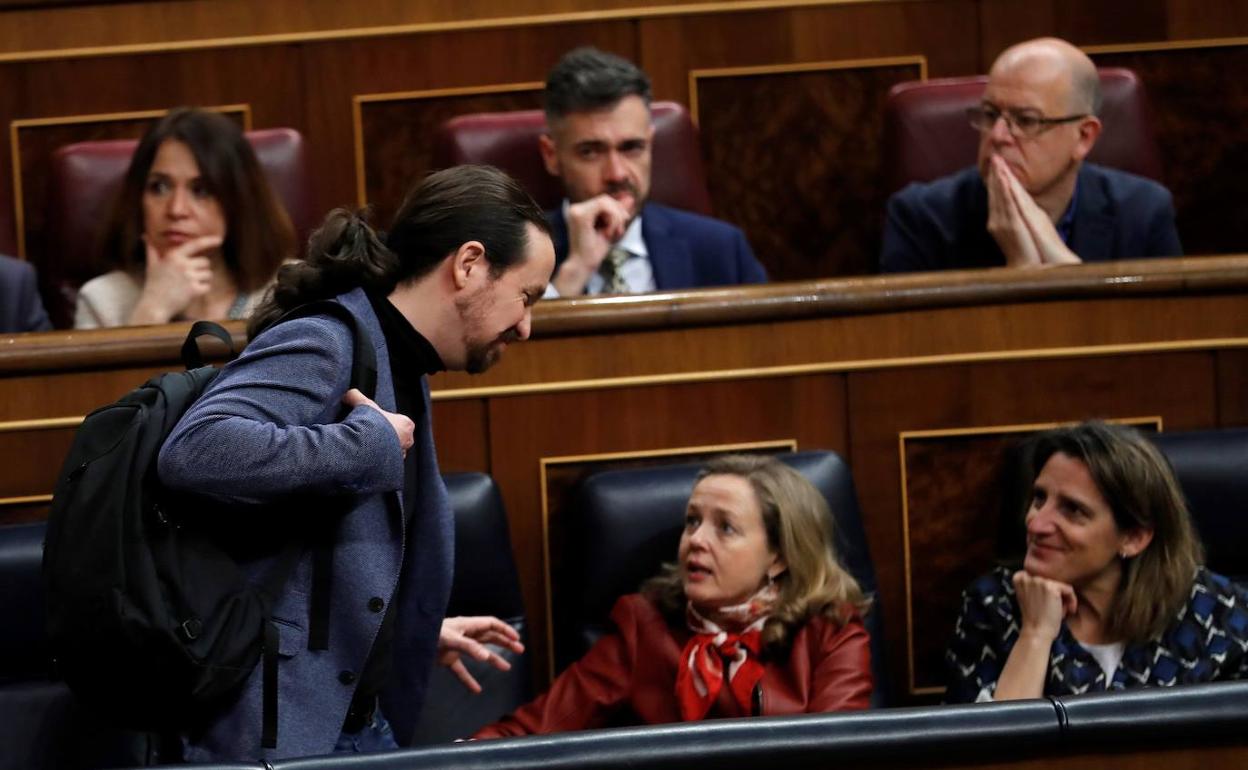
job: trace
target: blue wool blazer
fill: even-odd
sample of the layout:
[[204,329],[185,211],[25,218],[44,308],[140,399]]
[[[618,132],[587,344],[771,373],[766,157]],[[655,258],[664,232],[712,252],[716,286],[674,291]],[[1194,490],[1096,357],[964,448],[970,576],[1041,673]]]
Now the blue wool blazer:
[[[912,183],[888,199],[880,269],[883,273],[1005,266],[1005,257],[986,228],[988,213],[987,189],[976,167],[971,167],[929,183]],[[1181,255],[1171,194],[1156,182],[1121,171],[1084,163],[1078,173],[1078,189],[1069,248],[1085,262]]]
[[33,266],[26,262],[6,256],[0,255],[0,333],[50,330],[52,326],[38,293],[36,275]]
[[[448,496],[437,466],[431,429],[428,385],[422,383],[425,409],[416,419],[414,451],[418,453],[417,500],[403,500],[404,462],[396,434],[381,413],[364,405],[348,411],[340,402],[350,383],[353,334],[343,323],[323,315],[283,322],[264,331],[221,374],[183,417],[161,450],[157,467],[161,480],[172,489],[194,492],[228,504],[238,543],[248,542],[250,522],[259,530],[298,537],[300,524],[310,520],[318,501],[345,498],[351,502],[336,524],[328,651],[307,650],[308,599],[311,585],[310,553],[298,565],[275,609],[281,633],[278,696],[278,747],[261,751],[261,665],[254,670],[236,701],[220,712],[205,729],[182,737],[187,761],[273,759],[331,753],[354,693],[355,677],[362,670],[384,615],[368,608],[373,597],[396,603],[393,680],[383,697],[383,708],[401,744],[409,740],[422,704],[451,587],[454,531]],[[373,340],[378,366],[375,401],[388,412],[396,409],[389,359],[382,329],[362,289],[337,297]],[[279,543],[243,563],[245,571],[257,581],[273,565]],[[397,507],[413,509],[406,525]],[[400,506],[387,505],[387,496],[398,496]]]
[[[648,250],[657,290],[670,290],[767,282],[766,272],[753,253],[741,230],[719,220],[650,202],[644,206],[642,214],[642,235]],[[561,208],[547,212],[556,254],[556,266],[567,258],[569,243],[567,225]]]

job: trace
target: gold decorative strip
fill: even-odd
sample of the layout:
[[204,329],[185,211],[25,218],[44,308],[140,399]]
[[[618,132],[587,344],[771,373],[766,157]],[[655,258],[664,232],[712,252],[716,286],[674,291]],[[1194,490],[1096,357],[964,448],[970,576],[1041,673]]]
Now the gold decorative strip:
[[657,385],[703,383],[742,379],[757,379],[942,365],[1054,359],[1169,352],[1205,351],[1248,348],[1248,338],[1237,337],[1152,343],[1133,343],[1079,347],[1047,348],[842,361],[820,363],[601,378],[474,388],[460,388],[436,390],[430,395],[435,401],[531,395],[577,391],[586,391]]
[[0,508],[21,506],[37,504],[50,503],[54,497],[50,494],[43,495],[35,495],[20,497],[16,497],[0,498]]
[[739,443],[578,455],[543,457],[539,459],[540,494],[544,592],[549,680],[553,681],[555,674],[553,604],[549,526],[549,499],[547,479],[547,470],[550,466],[594,462],[606,462],[635,459],[650,459],[664,457],[683,457],[706,454],[762,450],[770,450],[795,452],[799,448],[796,438],[767,441]]
[[[902,515],[903,554],[906,622],[905,634],[907,647],[908,691],[911,695],[944,694],[945,687],[916,687],[916,668],[914,635],[912,569],[907,479],[906,442],[912,439],[998,435],[1012,433],[1032,433],[1077,423],[1073,422],[1047,422],[961,428],[900,431],[898,435],[899,466]],[[1114,423],[1129,425],[1154,425],[1159,433],[1163,430],[1163,418],[1159,415],[1144,417],[1118,418],[1107,420]]]
[[341,29],[231,36],[188,40],[92,46],[72,48],[35,50],[0,54],[0,63],[193,51],[209,49],[319,42],[326,42],[435,33],[546,26],[595,22],[639,20],[678,16],[688,16],[758,11],[877,4],[896,0],[731,0],[727,2],[692,2],[679,5],[639,7],[498,17],[457,21],[422,22]]
[[892,57],[855,59],[753,66],[700,69],[691,70],[688,74],[688,85],[691,117],[695,124],[699,123],[699,105],[697,83],[699,79],[777,74],[795,74],[800,73],[913,65],[919,67],[920,80],[927,80],[927,59],[925,55],[918,54]]
[[[18,257],[26,259],[24,208],[22,192],[22,171],[20,145],[20,133],[22,129],[52,126],[115,122],[159,118],[170,110],[164,109],[36,118],[16,119],[10,122],[10,140],[14,196],[13,201]],[[251,130],[252,120],[250,104],[233,104],[207,107],[203,109],[229,114],[242,113],[243,125],[245,131]]]
[[368,205],[363,140],[363,128],[362,105],[368,103],[400,101],[489,94],[501,94],[528,91],[540,91],[544,89],[544,83],[535,81],[517,83],[395,92],[352,95],[353,150],[355,163],[357,194],[357,206],[362,208]]
[[1239,47],[1248,45],[1248,37],[1233,37],[1196,40],[1161,41],[1139,43],[1097,45],[1081,47],[1084,52],[1090,55],[1105,54],[1186,50],[1228,47]]
[[58,418],[46,418],[10,421],[0,421],[0,433],[39,430],[47,430],[63,428],[74,428],[82,423],[86,416],[71,416]]

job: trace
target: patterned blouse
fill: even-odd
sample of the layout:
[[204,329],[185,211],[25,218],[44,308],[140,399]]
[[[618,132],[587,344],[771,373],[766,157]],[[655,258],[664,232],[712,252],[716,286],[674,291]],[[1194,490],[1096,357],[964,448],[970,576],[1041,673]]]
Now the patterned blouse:
[[[1248,679],[1248,589],[1202,567],[1197,570],[1188,602],[1180,609],[1172,623],[1157,637],[1140,644],[1127,644],[1120,665],[1109,681],[1097,661],[1072,635],[1064,623],[1052,646],[1044,692],[1048,695],[1068,695],[1100,690],[1199,683],[1220,680]],[[998,677],[1019,634],[1020,612],[1012,582],[1013,569],[1000,567],[974,581],[964,592],[961,611],[946,656],[948,686],[945,698],[948,703],[974,702],[982,694],[994,695]]]

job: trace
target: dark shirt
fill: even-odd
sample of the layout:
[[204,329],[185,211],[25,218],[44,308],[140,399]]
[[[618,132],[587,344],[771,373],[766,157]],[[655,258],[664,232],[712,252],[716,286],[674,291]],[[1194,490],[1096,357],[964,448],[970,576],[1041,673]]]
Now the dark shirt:
[[[385,297],[370,296],[369,300],[380,323],[389,355],[397,412],[415,420],[424,412],[421,381],[424,376],[443,370],[445,366],[433,345],[417,331],[400,311]],[[371,713],[378,695],[389,678],[393,662],[394,607],[397,602],[393,600],[385,610],[385,615],[359,680],[349,715]],[[419,499],[416,487],[418,453],[409,451],[404,461],[404,500],[408,501],[405,512],[405,531],[410,523],[414,507],[412,501]]]

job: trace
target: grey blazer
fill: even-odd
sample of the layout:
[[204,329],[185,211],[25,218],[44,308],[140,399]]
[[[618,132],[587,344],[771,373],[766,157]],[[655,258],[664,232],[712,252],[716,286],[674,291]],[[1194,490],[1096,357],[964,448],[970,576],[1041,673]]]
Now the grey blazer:
[[[296,533],[309,501],[349,494],[354,502],[336,528],[328,651],[307,650],[308,599],[311,582],[310,555],[305,554],[274,610],[281,629],[278,696],[278,748],[261,751],[261,667],[257,665],[236,702],[217,715],[206,729],[182,737],[187,761],[274,759],[330,753],[339,735],[355,686],[383,618],[373,598],[400,602],[395,621],[393,677],[382,704],[400,743],[407,743],[418,719],[451,586],[454,530],[447,492],[438,470],[431,429],[428,385],[422,382],[426,410],[417,417],[414,451],[418,453],[417,500],[402,500],[404,464],[397,437],[382,414],[364,405],[343,414],[342,398],[350,383],[353,337],[347,326],[329,317],[313,316],[276,325],[257,336],[239,358],[226,366],[201,399],[182,418],[160,452],[158,470],[161,480],[172,489],[192,491],[231,505],[232,530],[243,544],[249,536],[248,516],[258,516],[257,530]],[[397,409],[383,331],[362,289],[338,296],[373,340],[378,366],[376,402],[388,411]],[[242,562],[247,573],[257,581],[271,565],[281,546]],[[415,507],[407,525],[395,508]],[[387,506],[386,496],[397,495],[400,506]]]

